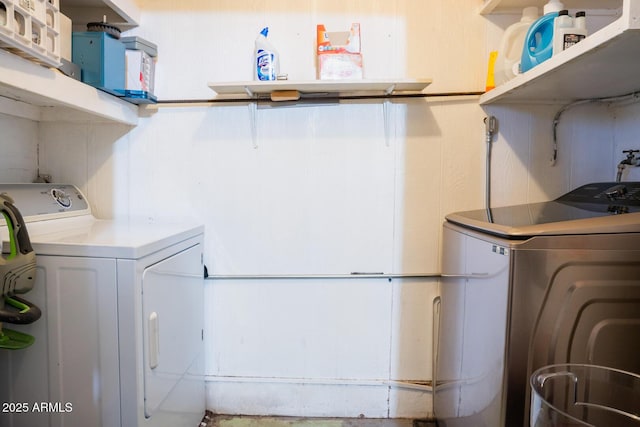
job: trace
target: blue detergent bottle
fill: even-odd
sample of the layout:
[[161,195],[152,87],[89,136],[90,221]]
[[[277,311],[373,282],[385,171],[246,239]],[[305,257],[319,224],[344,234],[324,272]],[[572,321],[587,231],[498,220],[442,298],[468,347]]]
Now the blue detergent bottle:
[[558,0],[550,0],[544,7],[544,15],[535,21],[529,29],[526,35],[521,59],[520,70],[523,73],[552,57],[553,52],[554,28],[554,19],[558,16],[558,12],[564,9],[564,5]]

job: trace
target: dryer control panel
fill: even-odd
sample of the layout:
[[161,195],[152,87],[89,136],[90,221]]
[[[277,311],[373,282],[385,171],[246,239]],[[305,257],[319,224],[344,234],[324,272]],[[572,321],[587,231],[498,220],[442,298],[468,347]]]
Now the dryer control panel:
[[13,184],[0,184],[0,194],[7,194],[22,213],[26,223],[29,222],[47,219],[60,218],[70,216],[87,215],[91,213],[89,205],[86,199],[79,189],[73,185],[69,184],[35,183],[17,183]]

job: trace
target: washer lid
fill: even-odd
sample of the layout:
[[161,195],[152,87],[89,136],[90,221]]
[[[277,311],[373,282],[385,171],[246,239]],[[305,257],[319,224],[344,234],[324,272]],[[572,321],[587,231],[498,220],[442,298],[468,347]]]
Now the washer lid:
[[469,228],[496,235],[511,238],[525,238],[538,235],[555,235],[640,232],[640,183],[635,182],[627,183],[596,183],[584,185],[564,195],[553,201],[502,207],[454,213],[446,216],[446,220]]

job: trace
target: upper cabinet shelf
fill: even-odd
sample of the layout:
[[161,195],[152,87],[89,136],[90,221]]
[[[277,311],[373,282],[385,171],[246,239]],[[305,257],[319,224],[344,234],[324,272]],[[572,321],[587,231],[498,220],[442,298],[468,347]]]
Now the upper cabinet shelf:
[[[508,12],[509,13],[520,13],[525,7],[536,6],[542,11],[542,8],[549,0],[485,0],[480,8],[480,13],[484,15],[492,13]],[[567,9],[591,10],[595,9],[600,10],[614,10],[620,8],[621,0],[561,0]]]
[[[47,68],[0,49],[0,112],[37,121],[75,121],[112,122],[133,125],[138,124],[138,107],[66,76],[54,69]],[[104,15],[107,21],[125,30],[138,25],[140,12],[133,0],[61,0],[61,11],[73,21],[74,30],[84,30],[88,22],[102,21]]]
[[[537,102],[542,103],[566,103],[578,100],[600,98],[627,94],[640,90],[640,0],[623,0],[621,16],[609,25],[590,35],[579,43],[526,72],[486,93],[480,97],[480,104]],[[615,2],[601,1],[602,4],[611,5]],[[508,0],[509,4],[516,0]]]
[[61,12],[72,20],[74,31],[84,31],[88,22],[98,22],[102,21],[104,16],[110,24],[115,25],[123,31],[136,27],[140,21],[140,10],[136,5],[134,0],[61,0],[60,3]]
[[[480,99],[480,104],[536,102],[543,103],[568,103],[576,100],[600,98],[627,94],[640,90],[640,0],[623,0],[621,16],[609,25],[590,35],[586,39],[528,71],[484,94]],[[620,2],[604,0],[598,4],[611,6],[615,2],[620,8]],[[512,4],[516,0],[506,0],[502,2]]]
[[44,67],[6,51],[0,49],[0,112],[39,121],[78,121],[111,122],[136,125],[138,121],[138,107],[64,75],[56,70]]
[[419,93],[431,83],[431,79],[422,79],[420,80],[329,80],[295,81],[284,80],[274,81],[256,81],[221,83],[209,83],[209,87],[217,93],[219,99],[244,99],[248,100],[270,98],[277,101],[282,94],[288,101],[291,96],[299,95],[302,99],[306,96],[376,96],[399,95],[409,93]]

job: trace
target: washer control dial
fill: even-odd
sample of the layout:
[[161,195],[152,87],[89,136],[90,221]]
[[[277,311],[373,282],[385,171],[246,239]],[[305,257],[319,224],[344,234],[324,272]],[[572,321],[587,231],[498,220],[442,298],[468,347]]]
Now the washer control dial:
[[71,208],[72,204],[72,199],[64,190],[56,188],[52,188],[50,193],[53,198],[57,203],[59,205],[63,208],[67,209]]

